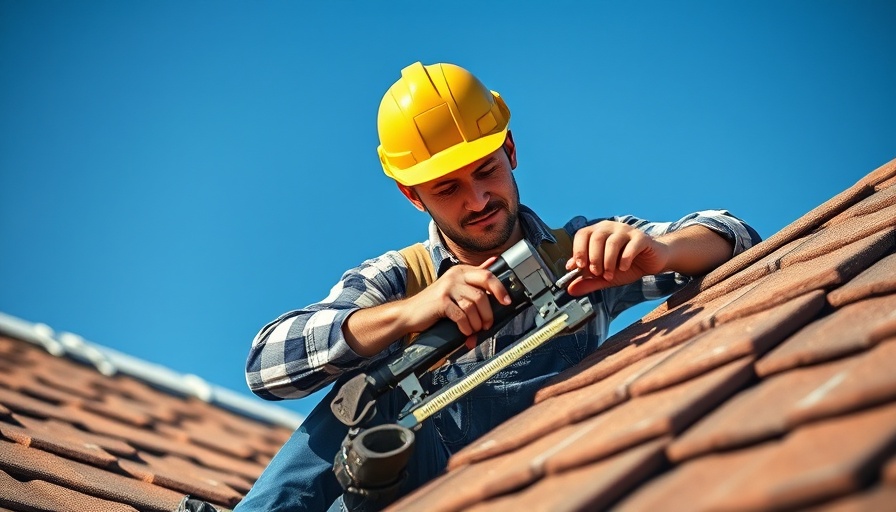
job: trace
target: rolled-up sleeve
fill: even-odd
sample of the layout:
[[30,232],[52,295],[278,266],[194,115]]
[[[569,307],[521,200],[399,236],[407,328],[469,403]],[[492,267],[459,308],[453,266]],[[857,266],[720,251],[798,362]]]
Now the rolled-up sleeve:
[[705,210],[690,214],[675,222],[669,223],[652,223],[647,232],[653,236],[658,236],[664,233],[676,231],[692,225],[701,225],[715,232],[733,244],[733,257],[761,242],[761,238],[757,231],[743,221],[726,210]]
[[586,226],[595,224],[604,220],[608,220],[626,223],[641,230],[654,237],[680,230],[691,225],[702,225],[715,232],[733,244],[732,257],[743,252],[761,241],[760,235],[749,225],[726,210],[703,210],[688,215],[674,222],[653,222],[630,215],[591,219],[580,216],[571,219],[564,228],[571,234]]
[[302,398],[325,386],[346,372],[366,365],[372,360],[356,354],[346,342],[341,328],[348,316],[357,309],[371,307],[402,298],[405,293],[407,269],[404,259],[397,251],[391,251],[381,256],[367,261],[345,273],[326,298],[317,303],[286,313],[264,326],[254,338],[246,363],[246,378],[248,386],[256,395],[269,400]]
[[[703,210],[688,215],[674,222],[654,222],[629,215],[594,219],[588,219],[581,216],[573,218],[565,225],[565,229],[572,235],[581,228],[606,220],[622,222],[637,228],[654,237],[680,230],[693,225],[701,225],[713,231],[732,243],[733,249],[731,257],[738,255],[761,241],[761,237],[755,229],[726,210]],[[637,304],[650,300],[655,300],[669,295],[680,289],[690,281],[689,277],[672,272],[651,276],[645,276],[632,284],[601,290],[598,294],[610,318],[614,318],[623,311]]]

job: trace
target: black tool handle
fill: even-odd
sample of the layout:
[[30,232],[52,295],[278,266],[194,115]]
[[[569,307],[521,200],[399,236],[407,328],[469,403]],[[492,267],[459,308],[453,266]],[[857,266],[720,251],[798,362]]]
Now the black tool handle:
[[[418,336],[414,342],[368,368],[366,372],[357,375],[343,384],[331,404],[331,410],[345,425],[356,426],[368,421],[374,412],[373,403],[380,395],[396,387],[406,377],[412,374],[421,375],[435,364],[463,347],[466,337],[452,320],[441,319]],[[493,335],[521,310],[526,308],[530,303],[523,284],[503,257],[499,257],[488,269],[501,281],[511,298],[511,305],[500,304],[493,296],[489,297],[494,317],[493,325],[489,330],[476,334],[481,340]]]
[[[467,336],[462,333],[455,322],[448,319],[442,319],[419,335],[415,341],[376,367],[369,370],[367,382],[371,385],[373,394],[377,396],[394,387],[403,379],[412,373],[419,375],[463,346]],[[513,297],[510,305],[502,305],[493,297],[489,297],[494,317],[493,325],[489,330],[478,333],[477,337],[484,339],[494,334],[516,315],[519,310],[528,306],[526,295],[520,292],[521,296]]]

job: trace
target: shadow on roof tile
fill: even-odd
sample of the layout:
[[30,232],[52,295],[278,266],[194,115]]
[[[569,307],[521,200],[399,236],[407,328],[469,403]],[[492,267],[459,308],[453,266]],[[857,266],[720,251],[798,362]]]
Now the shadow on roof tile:
[[833,288],[848,281],[892,249],[894,242],[894,229],[887,229],[814,259],[788,266],[764,278],[753,288],[714,317],[718,322],[725,322],[779,305],[795,297],[813,290]]
[[825,304],[823,291],[814,291],[790,301],[781,306],[730,322],[702,333],[679,347],[659,364],[630,385],[630,394],[634,396],[646,394],[684,381],[740,358],[750,356],[754,358],[762,355],[816,316]]
[[845,305],[869,297],[888,294],[896,292],[896,252],[885,257],[844,285],[828,293],[828,302],[834,307],[841,307]]
[[815,507],[810,509],[814,512],[874,512],[892,510],[894,502],[896,504],[896,486],[882,485],[877,486],[859,493]]
[[628,384],[663,359],[668,353],[662,352],[647,357],[628,366],[604,379],[579,389],[550,398],[532,406],[484,435],[451,457],[449,461],[449,469],[497,455],[525,445],[561,427],[584,420],[619,404],[628,399]]
[[128,504],[142,511],[170,512],[176,508],[183,496],[179,493],[57,456],[40,450],[29,448],[10,442],[0,441],[0,469],[12,475],[19,475],[32,479],[43,480],[87,494],[111,501]]
[[766,376],[799,366],[814,364],[866,349],[896,333],[896,294],[863,300],[846,306],[799,331],[767,354],[756,363],[757,375]]
[[749,360],[738,360],[694,379],[661,391],[632,399],[595,417],[575,425],[575,430],[569,439],[575,439],[575,443],[568,442],[544,461],[547,472],[557,472],[598,460],[649,440],[666,435],[679,433],[712,409],[748,384],[753,377],[752,367]]
[[817,234],[795,248],[782,257],[779,266],[780,268],[816,258],[859,240],[896,225],[896,204],[883,210],[846,220],[837,224],[821,229]]
[[602,347],[587,357],[582,362],[552,378],[536,393],[535,402],[577,389],[598,381],[642,359],[680,344],[711,327],[713,314],[720,308],[742,294],[744,290],[735,290],[733,293],[720,297],[700,307],[688,305],[681,306],[661,317],[648,321],[636,323],[620,331],[606,341]]
[[880,345],[857,356],[774,375],[736,396],[688,430],[671,444],[668,451],[669,458],[674,461],[680,461],[711,452],[737,448],[780,436],[802,424],[834,417],[882,403],[896,401],[896,374],[892,370],[892,362],[896,360],[896,340]]
[[0,506],[10,507],[14,510],[38,510],[44,512],[98,511],[109,512],[139,512],[135,508],[127,505],[89,496],[76,491],[40,480],[21,481],[0,470]]
[[501,497],[481,503],[469,509],[469,512],[518,512],[522,510],[534,512],[556,512],[598,510],[604,510],[626,492],[646,478],[660,469],[665,462],[662,452],[667,439],[660,439],[637,447],[590,466],[579,468],[540,480],[522,491],[511,496]]
[[686,463],[647,484],[637,494],[621,503],[617,510],[662,510],[683,507],[689,510],[770,510],[805,506],[856,491],[874,480],[883,457],[890,451],[896,438],[892,425],[896,424],[896,403],[801,428],[780,440],[745,449],[702,457]]

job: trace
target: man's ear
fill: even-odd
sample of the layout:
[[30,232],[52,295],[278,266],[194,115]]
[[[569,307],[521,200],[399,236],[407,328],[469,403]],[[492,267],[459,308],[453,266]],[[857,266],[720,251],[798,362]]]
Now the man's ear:
[[504,143],[503,147],[510,161],[511,169],[515,169],[517,165],[517,158],[515,148],[515,144],[513,139],[512,132],[508,130]]
[[399,189],[406,198],[420,211],[425,211],[425,207],[423,203],[416,192],[412,187],[403,185],[403,184],[396,182]]

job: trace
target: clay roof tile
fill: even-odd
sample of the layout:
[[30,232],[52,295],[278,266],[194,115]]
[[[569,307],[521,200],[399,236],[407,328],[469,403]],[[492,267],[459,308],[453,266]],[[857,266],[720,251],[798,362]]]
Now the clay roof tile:
[[896,160],[892,160],[750,250],[688,286],[634,324],[619,331],[579,364],[547,381],[532,405],[454,455],[445,474],[394,504],[389,510],[723,510],[888,510],[896,500],[896,336]]

